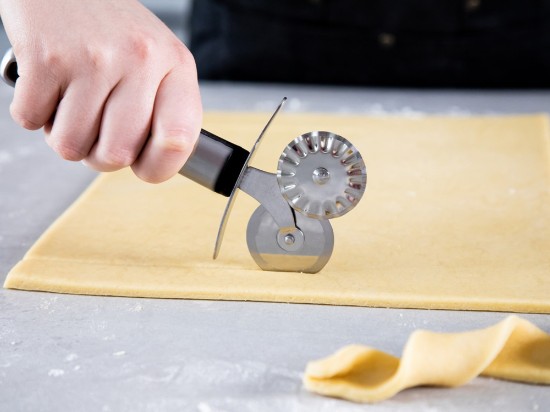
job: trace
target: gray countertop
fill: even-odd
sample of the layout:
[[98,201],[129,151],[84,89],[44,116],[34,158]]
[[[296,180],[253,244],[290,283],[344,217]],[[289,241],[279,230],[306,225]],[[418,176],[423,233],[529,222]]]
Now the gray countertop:
[[[459,389],[423,388],[405,391],[388,401],[372,406],[359,405],[309,394],[301,388],[301,376],[307,361],[328,355],[347,343],[365,343],[398,355],[411,332],[418,327],[444,331],[458,331],[487,326],[505,317],[506,313],[411,310],[268,303],[146,299],[62,295],[0,289],[0,409],[7,411],[48,411],[67,410],[100,411],[267,411],[274,410],[351,411],[482,410],[509,411],[550,409],[550,388],[479,378]],[[21,130],[9,119],[8,108],[12,90],[2,86],[0,93],[0,266],[1,280],[43,231],[76,198],[96,175],[80,164],[61,161],[44,143],[41,133]],[[203,84],[203,102],[206,110],[271,110],[284,94],[290,97],[286,110],[419,116],[428,113],[455,115],[548,112],[550,108],[550,91],[506,92],[406,91],[273,85],[219,84]],[[550,331],[550,315],[523,315],[546,331]]]

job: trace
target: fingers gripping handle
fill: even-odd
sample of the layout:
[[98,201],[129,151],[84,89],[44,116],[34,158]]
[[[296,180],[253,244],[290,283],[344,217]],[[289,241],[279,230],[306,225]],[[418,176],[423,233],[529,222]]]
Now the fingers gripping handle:
[[[205,130],[201,130],[199,137],[192,154],[179,172],[182,175],[214,191],[227,197],[230,195],[249,154],[246,150],[223,139]],[[17,61],[11,47],[4,56],[0,64],[0,74],[5,83],[14,88],[18,77]]]

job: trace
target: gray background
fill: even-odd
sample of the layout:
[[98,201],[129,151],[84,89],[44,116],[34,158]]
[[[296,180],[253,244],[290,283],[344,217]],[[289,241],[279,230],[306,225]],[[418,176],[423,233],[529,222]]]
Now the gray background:
[[[81,410],[86,411],[254,411],[261,410],[364,411],[451,411],[480,409],[489,411],[548,410],[550,406],[550,389],[544,387],[479,378],[459,389],[422,388],[403,392],[389,401],[373,406],[364,406],[313,395],[302,390],[300,379],[307,361],[328,355],[345,344],[356,342],[378,347],[398,355],[412,330],[422,328],[443,331],[460,331],[489,325],[505,317],[505,313],[407,310],[287,304],[91,297],[5,290],[0,290],[0,410],[13,411]],[[286,111],[311,111],[416,116],[432,113],[452,115],[548,112],[550,108],[550,92],[414,91],[220,83],[203,83],[201,87],[205,109],[270,111],[284,94],[290,98]],[[13,90],[0,86],[0,282],[43,231],[74,200],[96,175],[80,164],[62,161],[44,144],[41,133],[24,131],[11,122],[7,111]],[[186,10],[183,2],[146,1],[178,31]],[[550,332],[550,317],[546,315],[523,315],[545,330]]]

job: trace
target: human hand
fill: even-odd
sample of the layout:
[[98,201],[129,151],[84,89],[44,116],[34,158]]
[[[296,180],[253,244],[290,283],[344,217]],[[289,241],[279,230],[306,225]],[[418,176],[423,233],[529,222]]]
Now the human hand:
[[17,59],[19,77],[10,109],[13,119],[24,128],[34,130],[44,127],[47,142],[63,159],[81,161],[97,171],[114,171],[130,165],[138,177],[149,182],[161,182],[176,174],[188,158],[199,135],[202,121],[202,110],[194,60],[189,51],[161,21],[136,0],[54,0],[0,0],[0,14]]

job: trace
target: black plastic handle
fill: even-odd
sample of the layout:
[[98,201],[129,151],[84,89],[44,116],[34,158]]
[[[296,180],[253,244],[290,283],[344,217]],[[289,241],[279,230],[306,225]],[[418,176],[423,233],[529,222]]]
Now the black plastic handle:
[[179,173],[200,184],[218,193],[228,197],[236,184],[241,171],[249,155],[248,151],[239,146],[225,140],[205,130],[201,130],[199,137],[193,152]]

